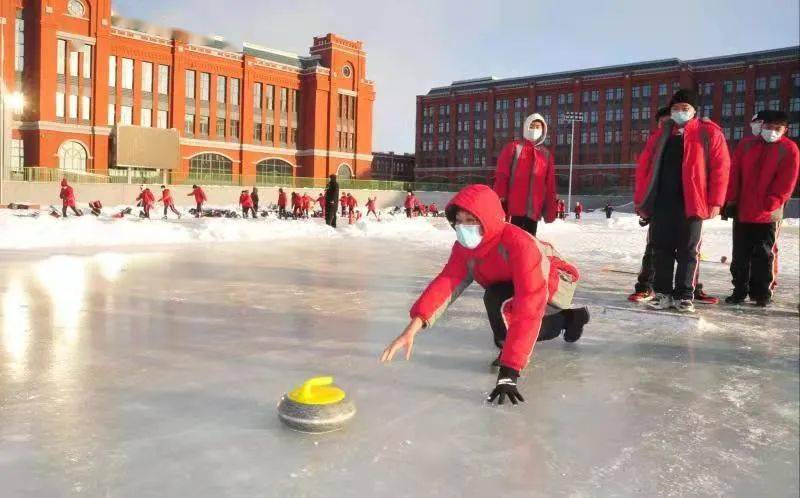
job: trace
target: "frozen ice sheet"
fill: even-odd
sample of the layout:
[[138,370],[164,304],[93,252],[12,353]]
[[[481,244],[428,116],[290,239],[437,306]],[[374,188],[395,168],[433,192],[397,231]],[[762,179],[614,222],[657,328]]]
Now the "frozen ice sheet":
[[[495,355],[478,288],[471,288],[436,327],[419,335],[412,360],[382,366],[376,361],[381,350],[406,324],[408,306],[446,257],[446,246],[399,245],[383,239],[324,237],[310,241],[215,244],[107,251],[6,252],[0,260],[0,495],[5,496],[426,496],[796,496],[798,492],[798,317],[754,315],[721,309],[705,310],[703,321],[605,310],[602,305],[623,305],[634,276],[598,271],[606,261],[571,244],[585,279],[577,300],[592,304],[593,319],[580,343],[568,345],[559,339],[538,344],[521,386],[528,402],[521,406],[487,407],[482,401],[495,382],[487,366]],[[291,432],[281,425],[274,411],[280,395],[308,376],[331,373],[357,402],[359,413],[346,430],[318,437]],[[702,276],[710,292],[729,290],[723,265],[705,265]],[[781,307],[797,307],[796,273],[778,290]],[[616,240],[616,248],[638,241]]]

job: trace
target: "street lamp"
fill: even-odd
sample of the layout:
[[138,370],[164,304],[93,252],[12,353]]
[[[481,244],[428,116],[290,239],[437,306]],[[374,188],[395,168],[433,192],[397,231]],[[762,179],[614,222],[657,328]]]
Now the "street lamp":
[[571,123],[570,159],[569,168],[568,192],[567,207],[567,214],[572,207],[571,199],[572,183],[573,161],[574,145],[575,141],[574,132],[576,122],[583,122],[583,112],[568,111],[563,113],[562,118],[563,121]]

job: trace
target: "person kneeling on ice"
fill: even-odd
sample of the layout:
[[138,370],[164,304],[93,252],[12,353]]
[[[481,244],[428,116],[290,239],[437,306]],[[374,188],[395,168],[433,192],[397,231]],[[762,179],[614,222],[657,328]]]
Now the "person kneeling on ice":
[[549,244],[540,241],[521,228],[506,222],[500,199],[492,189],[484,185],[471,185],[460,191],[446,207],[445,214],[458,235],[449,259],[443,270],[428,286],[410,310],[411,320],[405,330],[383,351],[381,362],[389,362],[400,349],[405,348],[406,360],[410,358],[415,335],[423,328],[429,328],[475,279],[485,289],[484,300],[495,343],[502,352],[492,365],[500,367],[496,386],[487,401],[503,403],[506,397],[514,404],[524,400],[518,391],[516,383],[521,371],[527,364],[535,342],[557,338],[563,331],[566,342],[578,341],[589,318],[588,308],[569,309],[579,275],[576,268],[562,259]]

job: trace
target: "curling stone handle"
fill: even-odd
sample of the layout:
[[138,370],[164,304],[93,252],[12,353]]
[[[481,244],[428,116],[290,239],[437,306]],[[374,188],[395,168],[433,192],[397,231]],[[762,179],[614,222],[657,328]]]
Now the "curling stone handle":
[[325,386],[329,385],[333,383],[333,376],[321,376],[311,378],[304,382],[302,388],[302,392],[304,397],[310,397],[312,388],[317,387]]

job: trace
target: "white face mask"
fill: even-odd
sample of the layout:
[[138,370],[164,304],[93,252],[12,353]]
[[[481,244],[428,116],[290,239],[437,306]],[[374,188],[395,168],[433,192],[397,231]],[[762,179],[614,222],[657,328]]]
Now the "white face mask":
[[685,124],[694,117],[695,113],[694,111],[671,111],[671,118],[674,122],[680,126]]
[[456,233],[458,242],[463,246],[469,249],[475,249],[482,241],[481,229],[480,225],[468,225],[459,223],[454,226]]
[[526,130],[525,129],[524,138],[530,141],[536,142],[537,141],[541,138],[543,131],[542,129],[530,129],[530,128]]
[[760,134],[765,141],[769,143],[773,143],[779,140],[782,134],[779,131],[763,129]]
[[762,122],[758,121],[759,122],[752,122],[750,125],[752,132],[752,133],[755,137],[761,133],[762,126]]

